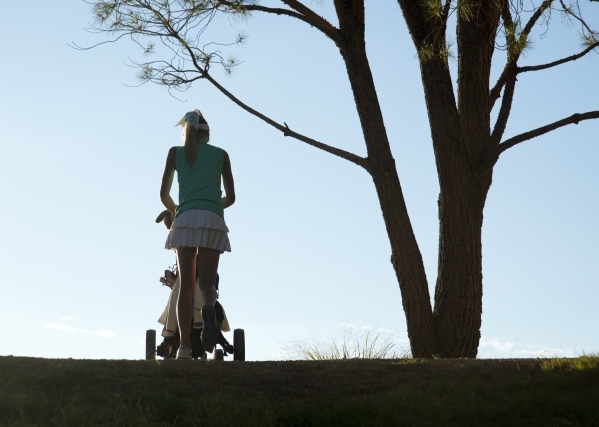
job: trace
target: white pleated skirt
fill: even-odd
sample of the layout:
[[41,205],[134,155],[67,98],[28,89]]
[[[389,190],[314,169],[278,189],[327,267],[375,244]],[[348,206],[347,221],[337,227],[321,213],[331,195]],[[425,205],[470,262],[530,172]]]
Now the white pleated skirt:
[[170,249],[174,250],[178,247],[197,247],[215,249],[221,252],[230,252],[231,250],[228,234],[229,231],[223,218],[211,211],[202,209],[190,209],[178,214],[170,229],[165,245],[165,249]]

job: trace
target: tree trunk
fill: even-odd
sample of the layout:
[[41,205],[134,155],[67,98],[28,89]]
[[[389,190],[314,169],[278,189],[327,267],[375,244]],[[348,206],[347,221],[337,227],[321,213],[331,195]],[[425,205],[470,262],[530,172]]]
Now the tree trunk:
[[448,66],[444,58],[438,57],[421,62],[421,72],[430,124],[440,189],[439,200],[439,242],[438,273],[435,291],[435,303],[433,315],[434,333],[436,343],[431,354],[441,357],[476,357],[479,343],[482,311],[482,247],[481,240],[484,206],[492,175],[492,165],[485,162],[487,152],[484,143],[489,139],[488,126],[485,138],[470,129],[485,126],[485,122],[468,116],[457,109]]
[[[488,163],[489,155],[494,149],[490,137],[489,79],[495,36],[499,18],[498,4],[493,2],[482,2],[471,6],[470,14],[458,13],[457,21],[458,53],[458,110],[454,108],[455,102],[428,102],[429,110],[444,109],[455,122],[450,139],[445,132],[447,128],[438,117],[430,120],[434,143],[440,187],[439,206],[439,246],[438,273],[435,295],[434,323],[441,349],[440,357],[476,357],[479,344],[482,313],[482,245],[481,241],[484,205],[491,182],[493,163]],[[421,65],[423,83],[427,98],[439,97],[435,93],[452,91],[449,67],[439,61],[431,60]]]
[[439,202],[440,228],[438,274],[435,295],[434,323],[440,346],[439,357],[476,357],[479,343],[482,311],[482,253],[481,236],[484,200],[480,200],[475,189],[471,191],[460,189],[453,194],[449,191],[441,191]]
[[[391,259],[400,288],[413,357],[476,357],[480,336],[482,305],[482,259],[481,236],[484,206],[491,179],[493,165],[488,163],[489,142],[488,75],[492,51],[487,39],[475,38],[459,53],[471,60],[476,57],[474,69],[460,69],[460,78],[473,85],[458,93],[459,101],[475,107],[458,111],[447,60],[444,23],[432,19],[427,26],[420,20],[411,28],[409,17],[404,13],[417,48],[427,50],[427,57],[420,60],[422,77],[440,186],[439,207],[440,230],[438,275],[435,296],[435,308],[433,313],[422,258],[409,218],[396,168],[391,152],[365,48],[364,33],[364,0],[335,0],[341,38],[338,45],[345,62],[367,148],[368,170],[374,181],[392,251]],[[484,22],[474,20],[462,23],[460,38],[464,41],[477,32],[480,25],[492,26],[493,17]],[[408,8],[410,13],[422,13],[415,2],[406,2],[401,6]],[[430,31],[436,25],[437,31]]]
[[[481,237],[484,205],[491,180],[492,166],[485,162],[487,150],[485,144],[489,138],[488,122],[477,117],[472,113],[468,114],[457,109],[449,70],[445,58],[437,57],[421,62],[421,73],[428,110],[440,188],[439,201],[439,244],[438,273],[435,292],[434,327],[437,344],[434,354],[440,357],[476,357],[480,338],[482,307],[482,254]],[[486,106],[479,103],[480,111],[485,111]],[[486,134],[479,129],[486,127]]]
[[414,357],[429,357],[437,352],[433,323],[431,302],[422,257],[409,218],[394,160],[392,156],[376,91],[365,49],[363,0],[335,0],[343,42],[339,47],[344,59],[362,127],[368,154],[368,170],[374,181],[391,247],[392,253],[391,259],[399,284],[402,296],[402,301],[407,321],[409,340]]
[[388,161],[384,163],[372,162],[370,170],[377,193],[391,247],[391,261],[399,284],[406,321],[409,340],[413,357],[429,357],[440,352],[434,329],[430,297],[422,257],[413,232],[403,196],[394,161]]

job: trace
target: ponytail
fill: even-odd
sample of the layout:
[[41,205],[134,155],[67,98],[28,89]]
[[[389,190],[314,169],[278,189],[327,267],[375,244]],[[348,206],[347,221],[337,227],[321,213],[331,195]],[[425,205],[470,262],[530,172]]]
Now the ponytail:
[[184,142],[185,158],[190,167],[194,168],[198,153],[199,133],[193,126],[186,122],[185,127],[185,138]]
[[193,125],[188,122],[184,122],[184,128],[185,136],[184,141],[185,157],[187,162],[192,169],[193,167],[194,169],[198,154],[198,145],[202,137],[208,141],[209,137],[209,129],[206,121],[199,110],[195,110],[195,113],[199,116],[198,125],[198,129]]

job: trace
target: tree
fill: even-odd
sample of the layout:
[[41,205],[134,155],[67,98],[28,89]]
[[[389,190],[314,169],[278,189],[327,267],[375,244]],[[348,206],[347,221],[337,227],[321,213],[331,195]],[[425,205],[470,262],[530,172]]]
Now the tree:
[[[583,57],[599,48],[599,33],[591,28],[583,18],[578,1],[568,6],[561,0],[531,1],[527,10],[521,0],[397,0],[418,55],[440,187],[438,277],[432,306],[422,258],[411,224],[385,128],[365,47],[365,0],[333,0],[338,23],[334,25],[298,0],[279,0],[282,7],[266,7],[253,0],[94,0],[95,29],[113,36],[115,41],[125,36],[131,37],[148,55],[154,51],[156,41],[160,41],[172,54],[170,58],[133,64],[139,67],[141,82],[152,82],[177,90],[187,90],[194,81],[206,80],[239,106],[288,136],[345,159],[361,167],[370,174],[375,185],[392,251],[391,261],[400,287],[413,357],[476,357],[480,338],[482,303],[482,253],[481,236],[485,201],[492,182],[493,169],[501,154],[511,147],[564,126],[599,117],[599,110],[580,113],[503,140],[519,74],[548,69]],[[210,50],[211,42],[200,44],[204,31],[220,13],[243,19],[251,13],[265,13],[299,20],[321,32],[337,46],[344,61],[362,128],[368,157],[362,157],[305,136],[253,109],[238,99],[212,77],[211,66],[220,65],[228,72],[237,64],[234,58],[226,58],[217,50]],[[570,56],[537,66],[518,66],[534,28],[549,24],[553,13],[558,13],[580,26],[584,49]],[[457,89],[453,83],[448,61],[451,55],[447,33],[455,20],[457,49]],[[507,52],[503,73],[494,84],[490,81],[491,59],[499,49]],[[240,33],[234,43],[243,43],[245,37]]]

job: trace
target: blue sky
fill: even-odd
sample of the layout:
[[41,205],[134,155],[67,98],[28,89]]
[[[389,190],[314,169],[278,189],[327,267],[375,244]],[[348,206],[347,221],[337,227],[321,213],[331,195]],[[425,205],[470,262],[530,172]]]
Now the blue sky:
[[[5,224],[0,230],[0,320],[3,325],[0,355],[89,358],[143,358],[145,329],[161,329],[156,321],[167,302],[168,290],[157,281],[163,270],[174,263],[174,254],[163,249],[167,231],[153,219],[163,209],[157,194],[168,147],[179,144],[179,129],[172,127],[186,111],[200,107],[211,125],[212,143],[229,151],[236,183],[237,203],[225,212],[233,251],[221,258],[221,299],[233,328],[245,328],[248,360],[283,359],[286,342],[342,335],[345,328],[376,331],[405,348],[408,339],[398,286],[390,261],[390,249],[372,181],[361,168],[284,136],[236,106],[206,83],[197,84],[177,100],[156,85],[139,86],[128,58],[143,59],[134,44],[123,41],[81,53],[66,44],[92,45],[105,39],[84,30],[91,18],[90,7],[80,0],[58,2],[7,3],[0,18],[2,73],[0,92],[1,213]],[[599,119],[569,126],[508,150],[498,162],[485,210],[483,233],[484,294],[481,357],[533,357],[599,351],[597,331],[599,211]],[[366,152],[342,59],[331,42],[315,30],[287,18],[255,15],[247,24],[218,20],[211,35],[227,40],[240,27],[250,36],[246,45],[232,50],[243,62],[231,77],[213,73],[220,82],[250,106],[308,136],[363,156]],[[395,0],[367,1],[367,48],[396,163],[432,290],[436,278],[438,185],[417,59]],[[599,110],[599,56],[592,54],[560,67],[520,76],[506,138],[582,111]],[[547,35],[533,34],[534,45],[522,64],[546,63],[581,50],[576,28],[565,25],[555,15]],[[583,3],[593,26],[599,28],[599,4]],[[493,74],[497,76],[505,58],[496,55]],[[321,14],[331,17],[330,7],[315,4]]]

